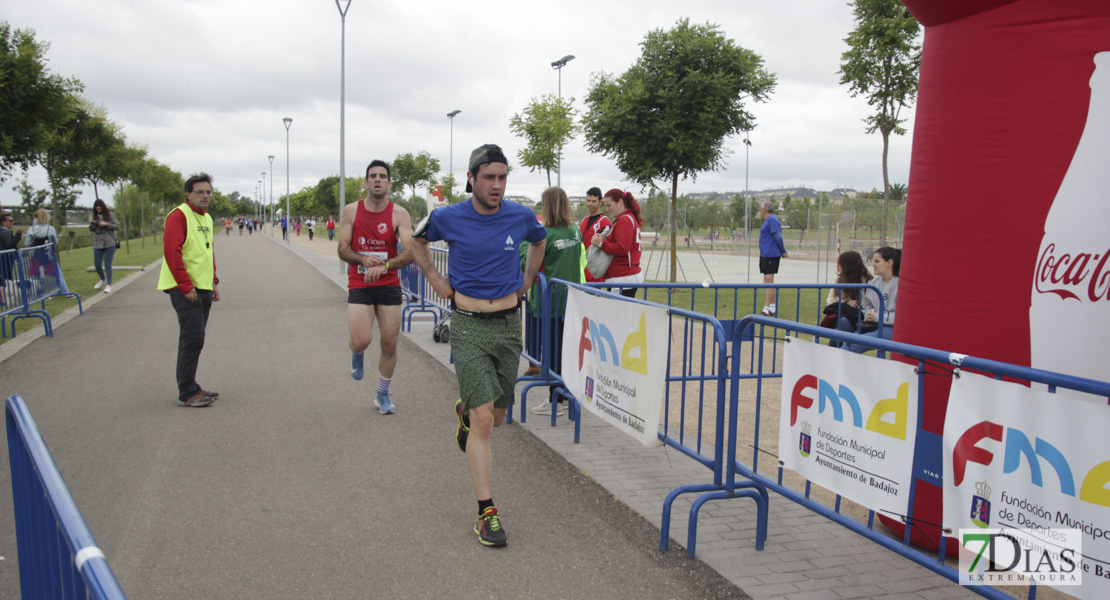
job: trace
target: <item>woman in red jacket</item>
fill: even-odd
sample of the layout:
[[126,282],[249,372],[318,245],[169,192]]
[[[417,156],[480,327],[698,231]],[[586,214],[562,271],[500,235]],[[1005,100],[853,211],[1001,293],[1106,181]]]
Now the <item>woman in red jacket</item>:
[[[603,252],[612,256],[613,260],[602,278],[607,283],[643,283],[644,275],[640,267],[641,250],[640,231],[643,225],[639,204],[631,194],[617,189],[611,189],[604,195],[603,202],[612,221],[612,226],[608,236],[594,235],[591,241],[592,245],[600,247]],[[636,288],[617,288],[618,292],[627,297],[635,297]]]

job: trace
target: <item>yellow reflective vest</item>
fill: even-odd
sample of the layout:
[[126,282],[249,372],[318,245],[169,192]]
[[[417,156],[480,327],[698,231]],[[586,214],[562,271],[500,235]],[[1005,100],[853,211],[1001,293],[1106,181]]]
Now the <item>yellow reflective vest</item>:
[[[181,249],[183,261],[194,288],[205,290],[212,290],[214,286],[215,272],[212,243],[212,217],[208,214],[198,215],[188,203],[183,203],[173,211],[181,211],[186,219],[186,237]],[[158,283],[158,290],[165,290],[179,287],[174,276],[164,255]]]

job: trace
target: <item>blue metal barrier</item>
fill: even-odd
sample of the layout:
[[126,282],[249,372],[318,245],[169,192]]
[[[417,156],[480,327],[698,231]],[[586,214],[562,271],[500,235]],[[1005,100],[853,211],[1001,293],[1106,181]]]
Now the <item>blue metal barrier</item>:
[[[414,262],[401,269],[398,274],[400,279],[403,293],[409,298],[409,302],[402,310],[402,327],[404,331],[411,332],[413,314],[427,313],[433,315],[433,325],[450,313],[450,305],[447,299],[440,297]],[[447,250],[431,247],[429,251],[437,270],[446,277],[448,267]]]
[[93,538],[52,458],[22,397],[10,396],[6,403],[6,426],[13,493],[21,596],[27,599],[51,598],[113,600],[126,598],[104,556]]
[[[51,243],[39,246],[0,252],[0,276],[4,281],[0,297],[0,337],[7,337],[6,318],[11,317],[11,334],[15,337],[15,323],[22,318],[37,318],[43,321],[45,333],[49,338],[53,336],[51,317],[45,309],[45,301],[52,297],[73,297],[77,299],[80,314],[84,314],[80,296],[73,292],[62,292],[60,284],[60,267],[55,247]],[[34,304],[40,304],[39,308],[34,308]]]
[[[742,331],[754,326],[761,332],[756,341],[756,349],[760,356],[755,372],[743,374],[739,360],[732,361],[730,378],[729,421],[734,427],[730,432],[727,453],[733,462],[722,489],[728,490],[731,481],[738,475],[751,485],[775,492],[952,581],[958,581],[958,571],[945,563],[945,532],[941,530],[936,555],[930,554],[909,545],[912,530],[919,525],[936,526],[926,523],[916,524],[913,518],[917,479],[934,479],[944,470],[938,462],[941,457],[928,451],[940,447],[939,435],[922,430],[924,403],[918,405],[917,449],[915,453],[914,478],[910,486],[908,515],[895,515],[907,525],[901,542],[874,529],[874,511],[869,511],[866,525],[841,513],[841,497],[837,495],[832,508],[812,499],[812,483],[805,480],[803,492],[784,484],[784,469],[779,465],[773,478],[760,471],[759,408],[762,403],[762,379],[767,378],[782,378],[781,370],[763,371],[763,356],[768,344],[779,344],[782,340],[773,335],[769,338],[762,334],[769,329],[782,331],[794,337],[806,336],[818,341],[822,337],[846,343],[853,343],[884,352],[892,352],[917,361],[918,397],[923,397],[924,377],[938,375],[936,369],[929,371],[928,366],[937,364],[989,374],[999,379],[1008,378],[1048,385],[1051,392],[1059,388],[1071,389],[1110,398],[1110,383],[1090,380],[923,347],[772,318],[754,315],[743,318],[736,327]],[[739,409],[740,381],[746,377],[756,379],[755,412],[751,462],[740,462],[737,444],[737,428],[741,427]],[[691,509],[687,555],[694,556],[696,533],[696,512]],[[968,589],[989,598],[1011,598],[999,590],[983,586]],[[732,356],[739,357],[739,341],[735,341]],[[725,498],[719,491],[707,499]],[[757,529],[767,527],[764,522],[757,524]],[[780,397],[767,400],[777,403]],[[1031,588],[1030,597],[1036,594]]]
[[[940,364],[1016,379],[1110,397],[1110,384],[916,346],[800,322],[805,315],[820,315],[825,303],[823,289],[878,289],[869,285],[756,285],[638,284],[646,298],[651,288],[664,288],[672,322],[669,349],[667,368],[663,431],[658,435],[665,443],[710,469],[712,482],[676,487],[664,501],[660,548],[668,548],[671,505],[680,494],[698,493],[690,511],[686,545],[688,557],[695,557],[698,512],[707,501],[747,496],[757,502],[756,549],[762,549],[768,530],[767,504],[771,490],[953,581],[959,581],[955,568],[945,564],[943,531],[936,554],[910,547],[911,530],[930,524],[912,522],[915,483],[910,486],[910,515],[896,515],[907,524],[903,540],[896,539],[874,529],[874,511],[869,511],[865,524],[841,513],[841,497],[836,495],[831,507],[814,500],[811,481],[798,491],[785,483],[781,466],[772,476],[760,471],[760,410],[765,379],[782,377],[779,353],[787,337],[805,336],[819,343],[824,340],[839,344],[857,344],[866,350],[876,350],[880,358],[890,351],[918,361],[919,398],[923,388],[927,365]],[[742,316],[740,292],[775,287],[776,297],[793,296],[793,320],[754,315]],[[914,480],[935,478],[943,471],[939,464],[940,435],[923,430],[919,404],[917,447],[913,466]],[[619,301],[645,303],[596,289],[604,284],[578,285],[555,279],[548,282],[548,298],[554,289],[570,287]],[[740,414],[741,384],[754,387],[754,420]],[[694,311],[698,294],[713,294],[713,317]],[[750,461],[739,460],[739,433],[746,432],[752,448]],[[989,598],[1008,598],[995,588],[968,589]],[[580,433],[580,412],[572,410],[576,443]],[[690,309],[677,308],[675,303],[688,292]],[[547,382],[562,383],[559,373],[549,372],[542,379]],[[563,388],[560,392],[577,409],[577,398]],[[816,299],[804,299],[803,292],[816,289]],[[752,313],[758,308],[758,293],[752,293]],[[550,336],[550,328],[541,328],[542,336]],[[767,401],[779,403],[778,395]],[[696,422],[686,422],[689,413]]]

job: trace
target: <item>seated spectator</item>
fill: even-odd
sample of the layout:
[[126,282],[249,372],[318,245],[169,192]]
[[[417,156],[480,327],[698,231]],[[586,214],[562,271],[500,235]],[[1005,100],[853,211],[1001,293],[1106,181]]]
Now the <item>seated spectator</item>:
[[[882,335],[883,339],[892,340],[895,320],[895,310],[900,268],[901,251],[891,247],[882,247],[875,251],[872,261],[872,265],[875,275],[870,284],[875,285],[883,294],[884,314],[878,315],[879,301],[877,294],[871,289],[864,294],[862,310],[863,321],[860,325],[860,329],[866,336],[879,337],[878,322],[883,322]],[[845,331],[856,331],[856,326],[842,318],[838,324],[838,329]],[[859,353],[866,349],[854,344],[849,344],[844,347],[851,351]]]
[[[820,325],[827,328],[838,328],[839,320],[847,317],[854,331],[860,314],[859,305],[860,290],[854,289],[843,290],[834,288],[829,290],[824,315]],[[864,263],[862,256],[856,251],[847,251],[839,255],[837,262],[837,284],[867,284],[871,279],[871,275]]]

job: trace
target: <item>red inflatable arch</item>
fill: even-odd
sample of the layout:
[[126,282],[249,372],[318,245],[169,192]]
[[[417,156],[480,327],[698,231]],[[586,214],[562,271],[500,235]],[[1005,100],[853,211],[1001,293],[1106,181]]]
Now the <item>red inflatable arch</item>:
[[[895,340],[1023,365],[1105,380],[1110,334],[1110,234],[1110,44],[1110,0],[902,0],[926,30],[913,138],[905,237]],[[923,428],[942,434],[949,380],[931,376],[926,383]],[[941,524],[941,489],[919,478],[916,490],[916,522]],[[913,535],[916,544],[935,548],[938,528],[925,526]],[[1103,367],[1095,373],[1091,356],[1102,360]],[[900,529],[902,524],[885,520],[891,528]]]

